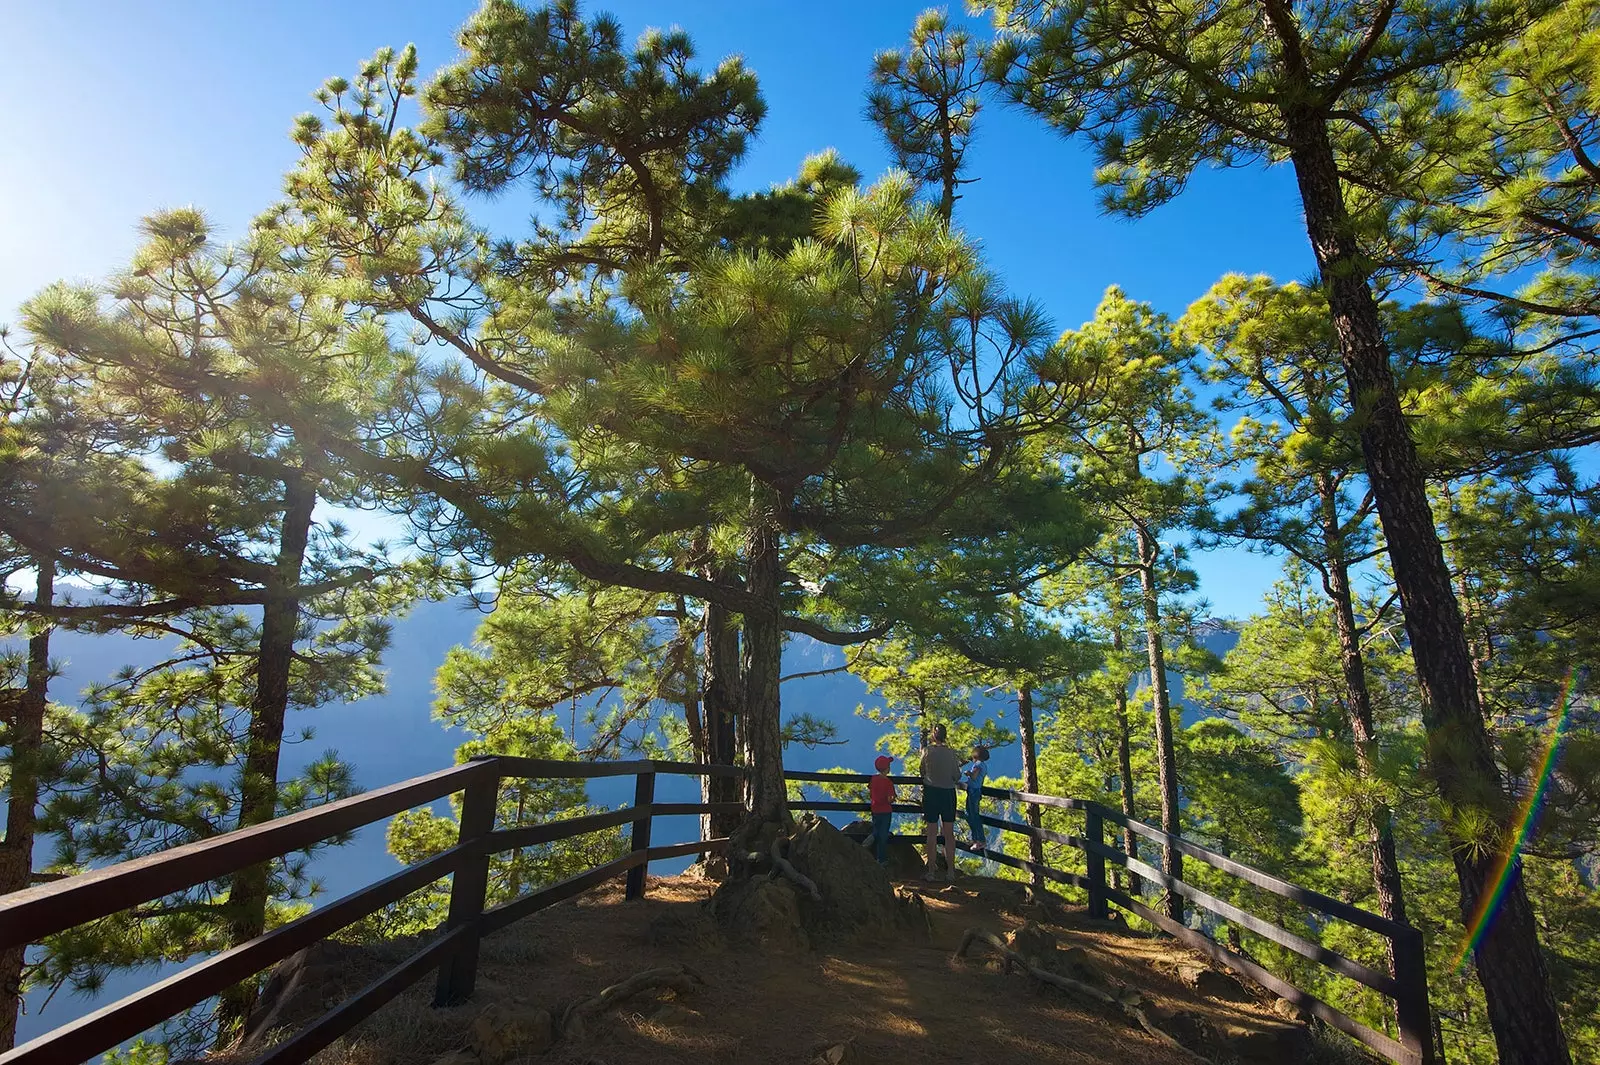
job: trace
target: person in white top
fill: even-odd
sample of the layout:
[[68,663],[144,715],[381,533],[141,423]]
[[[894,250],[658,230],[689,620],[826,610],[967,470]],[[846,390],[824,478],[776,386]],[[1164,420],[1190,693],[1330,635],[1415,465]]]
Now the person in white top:
[[925,880],[937,880],[937,842],[942,828],[948,880],[955,881],[955,857],[956,791],[961,782],[960,759],[954,750],[946,746],[947,732],[944,724],[935,724],[931,731],[931,741],[923,748],[921,764],[923,783],[923,816],[927,833],[927,869]]

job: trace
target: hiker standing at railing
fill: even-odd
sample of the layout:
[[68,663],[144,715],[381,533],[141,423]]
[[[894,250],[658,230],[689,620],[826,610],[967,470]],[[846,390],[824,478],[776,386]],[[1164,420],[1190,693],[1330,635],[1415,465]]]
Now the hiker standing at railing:
[[942,827],[949,880],[954,882],[956,869],[955,858],[956,792],[961,782],[960,761],[957,753],[946,745],[946,727],[942,723],[933,725],[930,742],[924,747],[921,764],[923,781],[923,819],[927,827],[927,865],[926,880],[937,880],[937,843]]
[[881,755],[875,759],[876,774],[871,777],[869,783],[870,810],[873,827],[873,839],[876,858],[880,865],[888,865],[888,845],[891,832],[895,794],[894,784],[887,774],[892,762],[891,756]]
[[966,816],[972,835],[972,843],[981,850],[987,850],[987,835],[983,825],[981,810],[982,791],[986,778],[986,763],[989,758],[989,751],[981,745],[974,745],[971,750],[968,767],[964,779],[966,791]]

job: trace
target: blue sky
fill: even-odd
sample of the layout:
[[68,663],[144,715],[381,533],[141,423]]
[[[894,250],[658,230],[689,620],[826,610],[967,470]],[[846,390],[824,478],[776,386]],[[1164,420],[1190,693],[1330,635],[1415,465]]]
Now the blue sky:
[[[0,167],[0,321],[13,320],[18,303],[52,280],[98,278],[127,262],[140,217],[156,209],[192,204],[205,210],[230,236],[273,200],[296,153],[287,135],[293,117],[315,107],[310,95],[327,76],[353,74],[358,63],[381,46],[416,43],[425,72],[455,56],[454,32],[476,6],[472,1],[231,4],[182,0],[131,2],[56,0],[11,6],[0,51],[0,137],[7,163]],[[1013,290],[1039,299],[1062,329],[1082,323],[1111,283],[1175,316],[1225,272],[1267,273],[1284,280],[1308,276],[1313,266],[1291,175],[1285,168],[1202,173],[1178,202],[1134,223],[1098,211],[1089,153],[998,103],[985,110],[971,157],[972,177],[957,216]],[[870,177],[887,169],[887,153],[861,114],[867,71],[875,52],[902,44],[922,2],[617,0],[584,8],[614,13],[630,37],[650,26],[680,25],[690,32],[705,66],[739,53],[759,77],[770,112],[735,185],[759,189],[792,176],[804,156],[831,146]],[[1278,568],[1275,561],[1232,550],[1196,556],[1204,593],[1222,615],[1248,615]],[[475,217],[499,231],[519,231],[530,206],[514,192],[501,200],[473,202]]]

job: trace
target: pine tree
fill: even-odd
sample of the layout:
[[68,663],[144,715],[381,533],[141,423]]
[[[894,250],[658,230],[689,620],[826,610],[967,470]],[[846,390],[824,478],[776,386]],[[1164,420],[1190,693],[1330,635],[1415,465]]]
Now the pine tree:
[[[73,790],[56,795],[49,815],[67,865],[120,857],[265,822],[283,811],[349,794],[348,770],[330,758],[314,765],[303,781],[279,781],[289,709],[370,693],[382,686],[375,667],[388,633],[384,618],[410,601],[433,566],[392,564],[382,551],[355,550],[339,526],[314,521],[318,501],[360,505],[370,499],[359,479],[280,417],[280,405],[316,406],[322,423],[356,433],[383,419],[385,394],[368,379],[394,360],[382,327],[315,288],[270,235],[258,231],[240,248],[216,248],[199,212],[184,210],[151,217],[132,269],[102,293],[90,288],[53,287],[24,306],[23,320],[34,343],[93,368],[93,401],[127,453],[164,459],[173,472],[144,475],[151,503],[133,513],[144,523],[119,540],[86,533],[69,565],[117,583],[129,602],[119,608],[86,608],[75,617],[177,617],[163,626],[183,639],[174,663],[120,679],[94,695],[75,737],[86,753]],[[95,934],[63,936],[43,963],[45,978],[95,986],[108,966],[244,942],[263,933],[286,892],[291,899],[306,890],[303,868],[292,862],[281,872],[263,864],[201,889],[195,899],[155,911],[167,924],[162,934],[101,950]],[[223,994],[217,1015],[220,1040],[230,1039],[251,1008],[256,985],[251,981]],[[42,514],[23,501],[13,512],[15,535],[39,537]],[[227,766],[238,774],[229,789],[189,772],[195,765]]]
[[[1359,449],[1342,415],[1348,404],[1337,368],[1337,343],[1321,292],[1296,285],[1276,286],[1264,278],[1233,276],[1220,282],[1186,314],[1182,326],[1212,353],[1206,376],[1225,389],[1226,403],[1243,415],[1231,433],[1232,461],[1248,465],[1252,475],[1238,488],[1246,503],[1213,526],[1222,539],[1286,553],[1315,572],[1332,607],[1343,680],[1343,702],[1359,773],[1376,788],[1376,768],[1382,757],[1361,644],[1382,616],[1357,621],[1352,573],[1379,553],[1371,531],[1372,502],[1361,493]],[[1407,922],[1390,806],[1377,797],[1365,817],[1378,910],[1385,918]]]
[[[1176,336],[1171,322],[1114,288],[1108,291],[1091,322],[1061,338],[1047,372],[1051,378],[1083,391],[1082,422],[1068,425],[1076,434],[1059,445],[1063,459],[1093,489],[1114,529],[1127,530],[1134,549],[1121,574],[1137,576],[1154,717],[1163,830],[1176,836],[1181,830],[1179,785],[1162,606],[1164,566],[1179,549],[1162,545],[1161,535],[1183,526],[1205,497],[1205,481],[1186,472],[1201,464],[1183,461],[1212,447],[1213,427],[1182,380],[1193,352]],[[1169,842],[1163,850],[1164,869],[1170,877],[1182,879],[1182,854]],[[1183,920],[1182,897],[1168,892],[1167,909],[1173,920]],[[1099,568],[1109,572],[1119,568],[1108,559]]]
[[[1178,195],[1193,172],[1202,166],[1285,160],[1292,165],[1338,342],[1366,468],[1405,615],[1424,699],[1430,767],[1446,800],[1479,824],[1504,825],[1509,814],[1480,712],[1463,625],[1427,497],[1425,471],[1405,422],[1373,284],[1374,266],[1366,254],[1395,188],[1405,183],[1386,144],[1425,140],[1438,114],[1450,111],[1453,78],[1485,61],[1556,5],[1537,2],[1380,4],[1373,10],[1342,2],[1230,2],[1207,6],[1167,0],[1136,12],[1116,0],[1078,0],[1060,5],[1010,0],[989,5],[1004,33],[991,61],[1017,101],[1062,132],[1086,134],[1102,153],[1100,176],[1111,209],[1138,215]],[[1503,1060],[1508,1063],[1570,1061],[1526,891],[1514,878],[1476,954]],[[1470,919],[1493,874],[1498,840],[1461,839],[1454,854],[1464,921]]]
[[[497,560],[557,559],[592,581],[712,602],[741,613],[741,743],[751,768],[751,800],[757,817],[784,816],[777,667],[785,630],[845,643],[882,631],[899,607],[875,576],[904,571],[894,552],[957,539],[981,553],[1012,493],[1053,502],[1059,543],[1031,545],[1037,558],[1073,544],[1071,498],[1042,491],[1037,470],[1010,464],[1017,439],[1043,416],[1028,380],[1045,336],[1038,310],[1006,295],[906,178],[893,177],[864,192],[834,156],[810,160],[794,183],[758,197],[730,197],[719,186],[761,112],[752,79],[731,61],[706,78],[688,69],[689,44],[681,34],[649,35],[625,54],[608,19],[582,24],[570,4],[532,12],[493,2],[462,32],[467,54],[424,94],[430,118],[420,134],[393,126],[393,107],[414,91],[415,55],[380,55],[354,85],[336,80],[325,90],[336,128],[308,118],[298,132],[306,154],[281,223],[330,276],[350,279],[373,310],[407,314],[473,369],[441,373],[429,387],[488,397],[448,437],[425,425],[417,456],[380,455],[347,440],[338,449],[373,475],[437,501],[422,508],[451,522],[449,545]],[[514,245],[475,235],[446,196],[423,179],[448,154],[466,186],[503,191],[520,178],[565,221]],[[700,530],[711,532],[710,566],[668,548]],[[384,195],[354,176],[370,168],[393,177]],[[862,628],[842,632],[815,618],[857,620]],[[538,109],[502,107],[509,98],[548,100]]]

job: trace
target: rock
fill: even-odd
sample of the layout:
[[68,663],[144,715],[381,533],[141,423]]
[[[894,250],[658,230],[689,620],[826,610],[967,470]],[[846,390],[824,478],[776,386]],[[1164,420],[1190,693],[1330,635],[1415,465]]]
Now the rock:
[[1148,1003],[1143,1008],[1146,1016],[1159,1028],[1171,1036],[1187,1049],[1203,1054],[1216,1043],[1216,1034],[1210,1023],[1197,1012],[1170,1008],[1156,1003]]
[[1006,934],[1005,939],[1008,947],[1036,966],[1047,969],[1053,969],[1058,945],[1056,937],[1028,920],[1021,925]]
[[800,820],[790,841],[788,856],[795,869],[816,883],[822,901],[800,900],[806,924],[814,940],[886,941],[901,929],[900,906],[888,874],[867,851],[824,819],[809,815]]
[[873,834],[873,826],[871,821],[865,820],[857,820],[843,827],[840,831],[860,845],[871,846]]
[[431,1065],[481,1065],[480,1060],[476,1055],[469,1051],[463,1050],[455,1050],[435,1060]]
[[505,1065],[511,1058],[544,1053],[554,1042],[553,1019],[548,1011],[527,1007],[510,1007],[493,1003],[485,1009],[473,1021],[468,1037],[468,1045],[482,1065]]
[[1258,1062],[1262,1065],[1275,1065],[1280,1062],[1305,1061],[1311,1057],[1311,1037],[1306,1026],[1262,1021],[1258,1026],[1244,1027],[1229,1026],[1221,1034],[1228,1048],[1243,1062]]
[[856,1065],[860,1060],[860,1056],[856,1054],[852,1042],[843,1042],[828,1046],[817,1053],[811,1060],[810,1065]]
[[1308,1019],[1309,1015],[1297,1005],[1285,999],[1277,998],[1272,1001],[1271,1007],[1274,1013],[1284,1019],[1292,1022],[1303,1023]]
[[1205,997],[1236,1002],[1249,1002],[1255,1000],[1237,979],[1230,975],[1205,966],[1184,964],[1179,966],[1178,975],[1183,982]]
[[725,883],[713,898],[713,911],[730,934],[739,940],[779,954],[809,951],[811,943],[801,919],[798,890],[789,881],[776,881],[761,876],[744,880]]
[[349,998],[388,967],[365,947],[324,940],[297,952],[274,967],[246,1023],[241,1049],[254,1049],[271,1031],[302,1026]]

